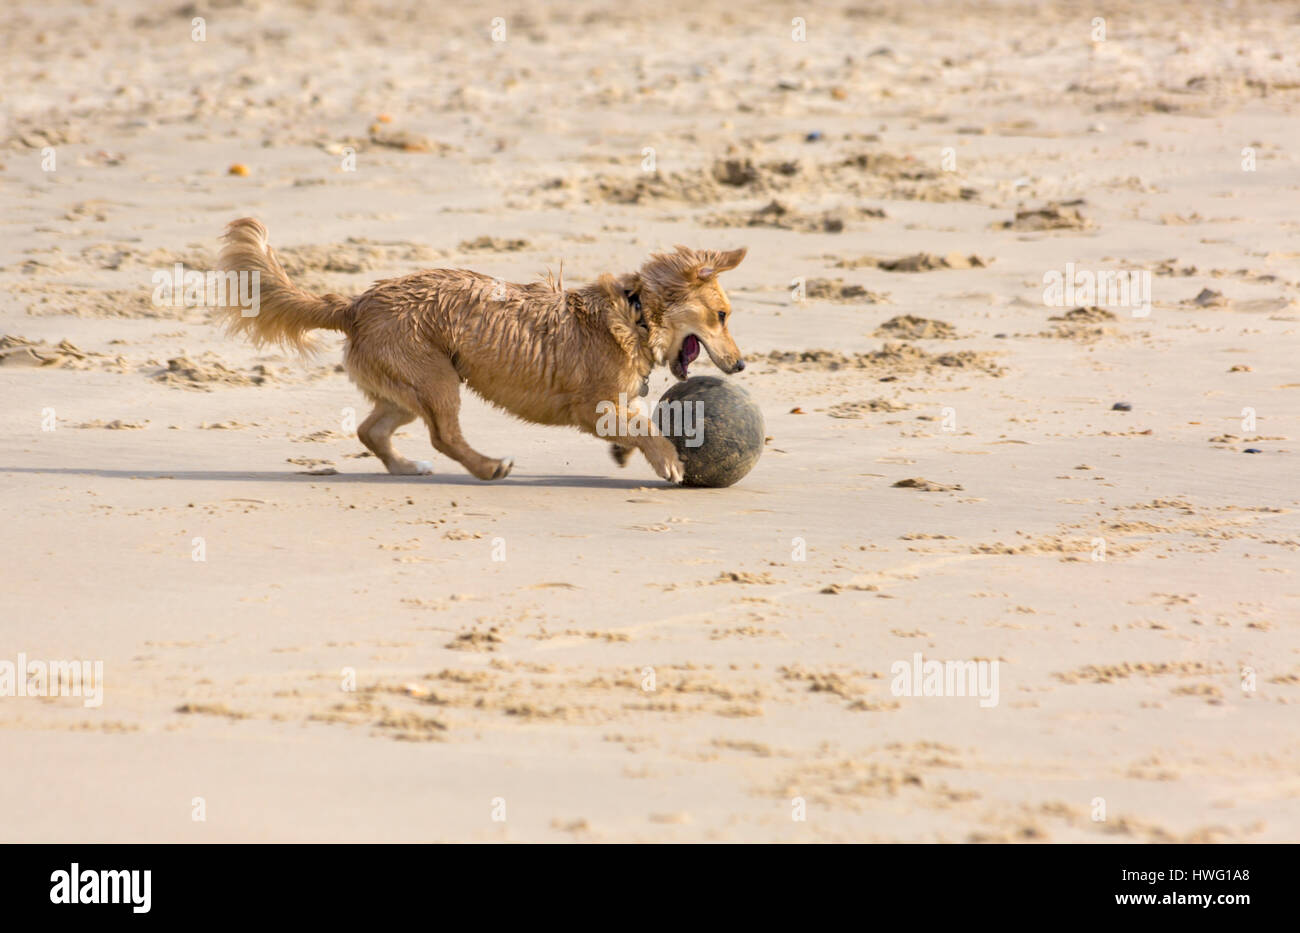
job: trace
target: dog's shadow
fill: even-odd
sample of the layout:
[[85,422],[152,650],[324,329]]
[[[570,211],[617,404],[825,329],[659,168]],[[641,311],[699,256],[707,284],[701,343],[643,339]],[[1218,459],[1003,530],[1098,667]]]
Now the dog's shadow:
[[471,486],[480,487],[566,487],[592,489],[634,490],[648,487],[675,488],[665,481],[656,478],[626,479],[603,476],[565,475],[512,475],[500,480],[485,482],[464,473],[451,470],[427,475],[397,476],[384,473],[360,473],[308,474],[289,471],[142,470],[124,470],[66,467],[55,468],[0,466],[0,474],[29,474],[96,477],[114,479],[140,479],[235,482],[349,485],[353,484],[416,487],[424,486],[453,487]]

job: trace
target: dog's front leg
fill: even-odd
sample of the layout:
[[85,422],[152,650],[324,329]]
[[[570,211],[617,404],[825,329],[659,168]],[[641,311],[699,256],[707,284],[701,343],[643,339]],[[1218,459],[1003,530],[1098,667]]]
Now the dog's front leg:
[[611,442],[611,450],[616,461],[623,465],[633,449],[641,450],[657,474],[670,482],[681,482],[683,475],[683,466],[676,449],[670,440],[662,436],[654,422],[645,412],[639,400],[624,403],[625,396],[617,403],[610,401],[600,401],[594,407],[597,416],[590,425],[584,425],[593,433]]
[[674,483],[680,483],[684,475],[684,468],[676,449],[670,440],[656,433],[655,435],[642,438],[637,445],[660,477]]

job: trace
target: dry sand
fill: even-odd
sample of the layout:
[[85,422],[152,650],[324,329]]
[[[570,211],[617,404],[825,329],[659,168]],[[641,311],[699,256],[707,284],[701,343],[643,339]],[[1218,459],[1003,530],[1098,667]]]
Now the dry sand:
[[[1296,841],[1300,836],[1300,494],[1297,490],[1300,305],[1300,19],[1293,3],[1105,3],[1106,41],[1074,3],[855,3],[806,8],[806,42],[792,40],[791,4],[711,2],[453,5],[232,2],[192,5],[55,1],[0,10],[0,397],[0,494],[4,572],[0,656],[103,661],[104,705],[68,698],[0,697],[0,840]],[[771,439],[755,472],[730,490],[679,490],[657,481],[642,459],[619,471],[601,444],[569,431],[525,425],[467,399],[464,431],[480,451],[517,458],[508,481],[483,485],[441,457],[433,477],[382,476],[344,422],[365,404],[338,367],[337,344],[306,363],[224,339],[201,309],[155,306],[151,276],[178,263],[208,269],[223,224],[249,213],[265,220],[291,271],[310,287],[357,294],[376,278],[446,264],[525,281],[562,263],[569,282],[630,268],[671,243],[751,250],[730,279],[736,338],[752,363],[738,379],[763,406]],[[1152,269],[1152,311],[1045,306],[1043,275],[1068,263],[1092,270]],[[892,695],[891,664],[924,657],[999,661],[1000,702]],[[412,424],[398,448],[428,458],[424,432]]]

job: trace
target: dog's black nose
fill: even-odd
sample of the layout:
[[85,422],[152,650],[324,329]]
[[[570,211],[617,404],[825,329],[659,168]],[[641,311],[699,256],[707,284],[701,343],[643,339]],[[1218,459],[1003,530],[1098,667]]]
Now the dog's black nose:
[[745,370],[745,363],[743,359],[738,360],[733,369],[733,372],[739,372]]

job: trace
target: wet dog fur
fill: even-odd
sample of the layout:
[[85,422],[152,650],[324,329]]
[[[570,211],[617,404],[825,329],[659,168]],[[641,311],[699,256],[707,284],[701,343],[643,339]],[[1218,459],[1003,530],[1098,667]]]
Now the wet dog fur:
[[[235,303],[215,309],[232,333],[245,335],[258,345],[275,344],[310,353],[314,348],[309,332],[322,328],[346,335],[345,366],[352,380],[376,406],[358,428],[358,439],[394,474],[431,474],[430,462],[409,460],[393,450],[392,432],[419,417],[426,423],[433,447],[482,480],[498,480],[509,474],[514,460],[481,455],[464,439],[459,422],[461,382],[489,402],[525,420],[539,424],[572,426],[610,441],[615,460],[622,466],[634,450],[641,450],[658,475],[676,483],[683,468],[671,441],[660,435],[640,400],[653,366],[666,364],[679,380],[702,346],[717,367],[730,374],[744,369],[744,360],[728,329],[731,305],[717,277],[740,264],[747,250],[693,250],[678,245],[673,253],[653,254],[638,271],[617,276],[605,274],[583,287],[567,290],[550,278],[529,284],[507,283],[467,270],[435,269],[381,281],[356,298],[309,293],[292,283],[270,246],[264,225],[248,217],[229,224],[219,262],[222,272],[258,272],[260,306],[250,317]],[[615,419],[624,434],[600,434]],[[616,405],[616,419],[600,416]]]

